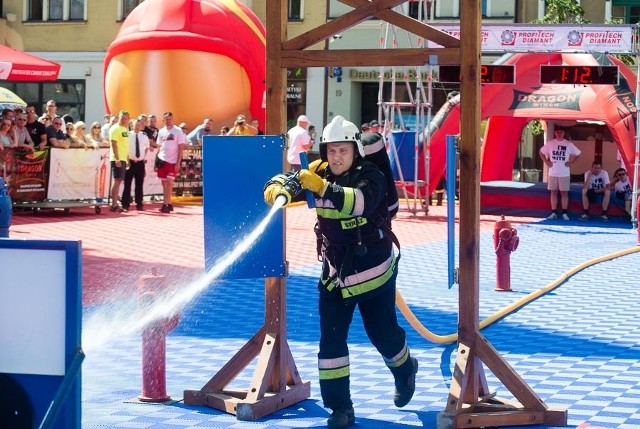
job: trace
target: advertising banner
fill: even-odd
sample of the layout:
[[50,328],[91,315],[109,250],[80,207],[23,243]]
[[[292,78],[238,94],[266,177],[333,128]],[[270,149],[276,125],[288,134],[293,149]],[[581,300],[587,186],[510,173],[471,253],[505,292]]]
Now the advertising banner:
[[109,160],[109,149],[104,148],[95,150],[75,149],[59,149],[55,148],[51,150],[48,188],[47,192],[47,198],[53,200],[78,200],[105,199],[108,195],[108,189],[110,169]]
[[0,172],[5,174],[5,183],[9,185],[9,194],[13,202],[18,202],[39,201],[44,199],[46,195],[46,186],[47,176],[46,172],[47,158],[48,153],[47,150],[43,151],[28,152],[6,148],[1,155],[3,160],[0,165],[4,164],[4,171]]
[[[105,148],[95,150],[73,149],[61,149],[53,148],[51,152],[49,181],[46,198],[53,200],[89,200],[100,199],[105,200],[109,197],[111,182],[110,150]],[[162,194],[162,185],[153,169],[156,152],[150,152],[145,155],[147,161],[145,166],[146,174],[144,182],[144,195],[157,195]]]
[[[552,25],[538,24],[516,24],[500,25],[483,25],[481,31],[481,50],[486,53],[494,52],[498,53],[513,52],[559,52],[603,52],[619,54],[629,54],[634,52],[632,42],[633,29],[631,25],[568,25],[556,24]],[[456,25],[443,25],[433,24],[432,26],[455,37],[460,38],[460,27]],[[433,48],[441,46],[429,40],[428,47]]]

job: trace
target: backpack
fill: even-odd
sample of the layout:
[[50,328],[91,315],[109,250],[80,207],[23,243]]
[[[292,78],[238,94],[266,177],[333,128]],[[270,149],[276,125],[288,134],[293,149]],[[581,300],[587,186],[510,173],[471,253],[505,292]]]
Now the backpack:
[[361,136],[361,140],[365,154],[365,159],[375,164],[381,170],[385,177],[387,182],[387,203],[389,215],[389,223],[396,215],[399,208],[399,199],[393,175],[389,158],[387,154],[384,140],[380,133],[370,132],[366,132]]

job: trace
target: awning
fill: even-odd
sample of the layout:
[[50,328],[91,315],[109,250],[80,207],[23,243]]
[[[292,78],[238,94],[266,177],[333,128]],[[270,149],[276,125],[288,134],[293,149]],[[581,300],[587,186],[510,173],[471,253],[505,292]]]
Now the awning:
[[13,49],[6,46],[0,45],[0,80],[13,81],[53,81],[57,80],[60,69],[60,65],[38,57],[19,51]]

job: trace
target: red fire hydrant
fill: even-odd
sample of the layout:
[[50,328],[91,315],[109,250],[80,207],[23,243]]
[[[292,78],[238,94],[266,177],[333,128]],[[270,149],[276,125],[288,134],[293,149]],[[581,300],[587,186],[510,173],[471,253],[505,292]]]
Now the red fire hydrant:
[[501,215],[501,219],[496,222],[494,226],[494,246],[497,258],[496,261],[496,291],[511,291],[510,282],[510,254],[517,249],[519,242],[516,229],[511,227],[510,222],[505,220],[504,215]]
[[[179,313],[169,317],[151,321],[142,329],[142,391],[137,400],[144,402],[165,402],[171,399],[166,393],[166,335],[178,325],[180,318]],[[160,302],[168,293],[165,276],[157,275],[154,268],[151,275],[141,276],[138,291],[138,303],[143,312],[147,312]]]

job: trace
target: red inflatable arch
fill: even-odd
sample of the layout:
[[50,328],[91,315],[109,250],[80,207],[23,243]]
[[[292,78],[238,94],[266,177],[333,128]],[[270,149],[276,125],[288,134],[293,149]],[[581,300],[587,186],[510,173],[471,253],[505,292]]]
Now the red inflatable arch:
[[[605,123],[618,147],[628,171],[632,173],[635,154],[636,119],[637,109],[635,105],[635,76],[629,68],[613,56],[602,54],[540,54],[522,53],[505,55],[495,64],[516,64],[516,83],[512,85],[486,85],[482,86],[481,117],[488,120],[481,155],[481,181],[512,180],[512,169],[523,129],[529,121],[536,119],[556,121],[579,120],[601,121]],[[620,73],[619,85],[592,85],[584,86],[562,85],[540,85],[540,64],[593,65],[618,65]],[[460,107],[458,96],[448,101],[440,110],[429,125],[431,133],[431,156],[429,182],[429,194],[433,192],[445,168],[445,147],[446,135],[459,134]],[[419,177],[424,178],[424,162],[419,162]]]

